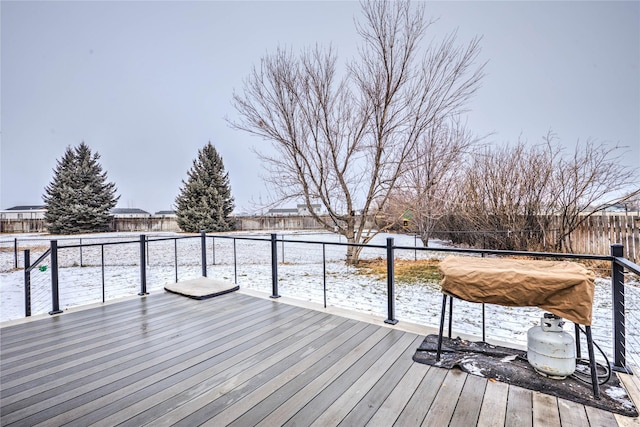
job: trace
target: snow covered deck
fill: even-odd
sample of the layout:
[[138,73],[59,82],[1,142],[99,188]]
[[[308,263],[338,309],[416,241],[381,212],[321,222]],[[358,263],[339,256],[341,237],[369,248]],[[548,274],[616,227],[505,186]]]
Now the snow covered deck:
[[[3,327],[1,331],[1,425],[127,425],[257,425],[279,425],[462,426],[536,426],[637,425],[638,420],[622,417],[543,394],[469,375],[412,362],[412,355],[424,336],[402,330],[402,322],[393,327],[381,323],[375,324],[236,292],[205,300],[195,300],[168,293],[162,293]],[[639,388],[636,377],[622,378],[636,402]]]

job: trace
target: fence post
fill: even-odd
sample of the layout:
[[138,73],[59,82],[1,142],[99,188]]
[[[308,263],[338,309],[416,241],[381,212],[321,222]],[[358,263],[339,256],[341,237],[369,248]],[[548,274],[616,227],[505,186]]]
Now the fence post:
[[58,273],[57,240],[51,240],[51,272],[52,294],[52,311],[49,312],[50,315],[57,314],[62,312],[59,307],[59,292]]
[[271,298],[279,298],[280,296],[278,293],[278,272],[277,265],[278,261],[277,256],[277,235],[272,233],[271,236],[271,253],[272,263],[271,261],[272,267],[272,293]]
[[386,246],[387,250],[387,288],[388,310],[388,318],[383,322],[385,323],[394,325],[398,323],[398,320],[395,319],[394,312],[394,299],[395,301],[394,292],[394,240],[392,237],[388,237]]
[[201,253],[202,271],[202,275],[203,277],[207,277],[206,250],[206,232],[205,230],[201,230]]
[[31,276],[30,271],[30,250],[25,248],[24,253],[24,277],[25,299],[25,317],[31,316],[31,285],[30,280]]
[[146,287],[146,237],[143,233],[140,236],[140,272],[141,286],[140,291],[138,295],[143,296],[148,294]]
[[[619,265],[612,259],[612,273],[611,277],[612,283],[613,328],[614,359],[613,368],[621,371],[626,372],[625,335],[625,313],[624,280],[623,267]],[[624,250],[623,245],[617,244],[611,244],[611,257],[622,257]]]
[[[14,268],[17,269],[18,267],[18,245],[17,238],[14,238]],[[26,264],[25,265],[26,267]]]

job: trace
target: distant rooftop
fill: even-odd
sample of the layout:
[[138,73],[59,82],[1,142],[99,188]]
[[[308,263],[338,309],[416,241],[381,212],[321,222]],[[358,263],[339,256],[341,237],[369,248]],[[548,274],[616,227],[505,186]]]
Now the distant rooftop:
[[298,209],[294,208],[273,208],[268,210],[269,213],[297,213],[298,211]]
[[141,209],[137,208],[114,208],[109,212],[112,214],[139,214],[150,215],[150,213]]
[[37,210],[41,210],[46,208],[46,206],[42,205],[19,205],[21,206],[16,206],[6,209],[8,211],[18,211]]

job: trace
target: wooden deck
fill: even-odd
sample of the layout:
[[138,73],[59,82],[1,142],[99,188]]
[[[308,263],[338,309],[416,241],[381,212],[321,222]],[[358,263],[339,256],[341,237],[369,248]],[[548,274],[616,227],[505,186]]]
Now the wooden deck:
[[[298,426],[420,426],[616,426],[637,425],[638,420],[617,416],[550,396],[465,374],[412,362],[412,354],[424,337],[398,329],[351,319],[239,293],[199,301],[164,292],[144,297],[1,328],[1,425],[32,426],[36,425],[113,426],[169,425]],[[626,377],[625,384],[637,396],[637,383]]]

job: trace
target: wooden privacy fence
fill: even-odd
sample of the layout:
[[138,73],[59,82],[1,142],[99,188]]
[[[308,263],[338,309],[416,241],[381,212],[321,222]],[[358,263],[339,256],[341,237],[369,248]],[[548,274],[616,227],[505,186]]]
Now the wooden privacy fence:
[[[640,258],[640,216],[636,215],[622,215],[594,215],[587,218],[576,230],[571,233],[571,240],[574,253],[579,253],[604,255],[609,254],[611,244],[618,243],[624,246],[624,256],[638,265]],[[553,217],[550,229],[550,234],[553,242],[557,236],[559,217]]]
[[[571,235],[571,239],[574,252],[578,253],[602,255],[609,255],[611,244],[618,243],[624,245],[624,256],[636,264],[640,263],[640,216],[627,214],[611,215],[600,215],[589,216]],[[255,230],[322,229],[321,225],[310,216],[272,217],[260,216],[236,217],[236,230]],[[111,226],[113,231],[143,232],[148,231],[180,231],[175,218],[166,218],[153,217],[149,218],[118,218],[114,219]],[[28,219],[18,220],[1,219],[0,224],[0,231],[4,233],[46,232],[46,226],[43,220]],[[553,217],[548,237],[552,243],[557,236],[559,217]]]
[[111,231],[122,232],[146,232],[150,231],[159,232],[176,232],[180,231],[175,217],[149,217],[147,218],[113,218],[111,222]]
[[[176,232],[180,231],[176,218],[170,217],[150,217],[148,218],[112,218],[110,224],[110,231],[123,232],[135,232],[158,231]],[[0,233],[18,233],[49,232],[44,219],[32,219],[0,219]]]
[[44,219],[36,219],[32,218],[24,219],[10,219],[4,218],[0,220],[0,233],[31,233],[35,232],[38,233],[47,231],[46,223],[45,223]]

